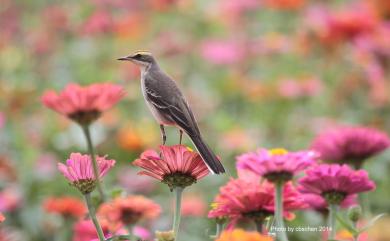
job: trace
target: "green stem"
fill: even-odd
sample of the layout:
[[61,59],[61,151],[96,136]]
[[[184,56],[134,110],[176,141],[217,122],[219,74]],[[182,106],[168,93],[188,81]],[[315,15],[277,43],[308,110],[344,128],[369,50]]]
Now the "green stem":
[[174,212],[173,229],[175,237],[175,241],[178,241],[178,235],[180,222],[181,216],[181,205],[183,188],[181,187],[176,187],[174,188],[175,192],[175,208]]
[[215,240],[216,239],[218,239],[222,231],[223,225],[222,223],[217,223],[216,230]]
[[66,217],[64,223],[65,221],[64,226],[65,227],[63,227],[65,231],[63,238],[64,238],[63,240],[65,241],[72,240],[72,228],[73,222],[70,218]]
[[[353,234],[353,239],[354,241],[358,241],[359,235],[359,233],[358,233],[354,235]],[[353,226],[357,231],[357,222],[353,222]]]
[[96,177],[97,189],[100,195],[101,199],[101,201],[105,201],[106,200],[104,192],[100,181],[99,174],[98,163],[97,165],[96,157],[95,155],[93,146],[90,132],[89,125],[84,125],[83,127],[82,125],[83,132],[85,136],[87,141],[88,151],[89,152],[92,159],[93,169],[95,177]]
[[133,240],[134,236],[133,233],[133,229],[134,225],[128,225],[127,227],[129,234],[128,233],[129,240]]
[[373,217],[372,216],[370,205],[369,194],[367,193],[359,193],[359,196],[358,196],[365,218],[369,219]]
[[328,225],[330,229],[330,233],[329,238],[330,240],[334,240],[336,235],[336,215],[338,207],[336,204],[330,204],[329,207],[329,216]]
[[95,210],[93,206],[91,198],[90,193],[86,193],[88,194],[85,194],[85,198],[87,205],[89,213],[89,215],[92,220],[98,235],[99,241],[105,241],[105,239],[103,231],[96,217]]
[[275,205],[275,217],[277,229],[277,239],[281,241],[288,241],[288,239],[286,234],[286,230],[284,225],[283,214],[283,189],[284,183],[280,182],[276,183],[275,184],[275,200],[276,198]]

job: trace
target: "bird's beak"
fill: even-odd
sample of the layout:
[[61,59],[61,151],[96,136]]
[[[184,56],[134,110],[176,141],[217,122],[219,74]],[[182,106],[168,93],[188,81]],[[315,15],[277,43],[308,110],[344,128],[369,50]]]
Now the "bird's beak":
[[131,55],[129,56],[127,56],[119,58],[116,60],[125,61],[132,61],[133,59]]

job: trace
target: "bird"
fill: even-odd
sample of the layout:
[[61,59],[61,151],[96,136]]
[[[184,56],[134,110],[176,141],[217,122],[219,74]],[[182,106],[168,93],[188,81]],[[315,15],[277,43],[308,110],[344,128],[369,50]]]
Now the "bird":
[[141,71],[141,88],[145,101],[153,116],[160,125],[163,145],[166,141],[165,126],[174,126],[179,128],[180,136],[180,143],[181,145],[183,131],[187,134],[196,148],[209,170],[213,174],[221,174],[226,172],[218,158],[204,140],[200,132],[197,122],[191,109],[185,97],[174,80],[165,73],[159,66],[156,60],[150,52],[144,51],[139,51],[132,54],[116,59],[122,61],[129,61],[137,65]]

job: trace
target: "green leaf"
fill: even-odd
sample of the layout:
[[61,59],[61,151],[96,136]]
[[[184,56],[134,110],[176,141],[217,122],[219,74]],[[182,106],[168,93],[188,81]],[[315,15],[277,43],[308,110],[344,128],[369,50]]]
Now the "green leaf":
[[341,217],[340,216],[339,214],[336,214],[336,218],[342,226],[346,229],[353,235],[354,235],[354,236],[359,234],[359,231],[354,227],[353,226],[353,225],[346,221]]

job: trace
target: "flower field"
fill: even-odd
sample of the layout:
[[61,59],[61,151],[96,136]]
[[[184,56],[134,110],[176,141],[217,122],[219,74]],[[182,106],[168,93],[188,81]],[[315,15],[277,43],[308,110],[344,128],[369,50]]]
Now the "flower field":
[[[117,240],[198,241],[210,240],[223,241],[389,241],[390,183],[390,64],[390,2],[386,0],[148,0],[26,1],[0,0],[0,241],[113,241]],[[164,139],[161,125],[165,125],[166,143]],[[183,95],[176,88],[170,78],[175,80]]]

